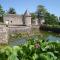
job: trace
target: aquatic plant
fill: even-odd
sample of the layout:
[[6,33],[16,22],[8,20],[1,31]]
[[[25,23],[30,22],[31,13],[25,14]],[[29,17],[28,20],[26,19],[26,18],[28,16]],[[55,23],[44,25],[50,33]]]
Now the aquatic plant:
[[28,39],[27,43],[23,44],[25,45],[13,46],[14,47],[7,46],[3,47],[5,48],[0,48],[0,60],[60,60],[60,43],[54,42],[48,42],[45,40],[43,40],[39,39],[35,40],[31,38],[29,39]]

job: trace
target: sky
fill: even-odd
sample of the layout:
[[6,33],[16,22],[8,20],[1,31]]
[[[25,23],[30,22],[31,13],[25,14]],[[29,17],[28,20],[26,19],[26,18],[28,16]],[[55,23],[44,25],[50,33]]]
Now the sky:
[[30,12],[35,12],[37,8],[38,5],[42,5],[45,6],[46,9],[51,13],[57,15],[55,16],[60,16],[60,0],[0,0],[0,3],[5,11],[8,11],[9,8],[12,7],[16,10],[17,14],[22,14],[26,11],[24,10],[28,10]]

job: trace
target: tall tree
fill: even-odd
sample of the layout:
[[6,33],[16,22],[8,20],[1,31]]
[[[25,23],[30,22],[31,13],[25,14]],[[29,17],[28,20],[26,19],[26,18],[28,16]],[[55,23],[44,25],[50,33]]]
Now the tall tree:
[[38,5],[37,8],[37,13],[42,13],[44,16],[46,12],[47,14],[47,9],[42,5]]
[[8,13],[11,14],[16,14],[16,12],[14,8],[9,8]]
[[0,6],[0,22],[3,22],[3,16],[5,12],[3,9],[1,5]]
[[1,5],[0,6],[0,15],[3,15],[4,13],[4,11]]
[[37,15],[38,13],[37,17],[44,16],[45,22],[47,24],[58,24],[58,19],[56,15],[55,17],[55,15],[48,12],[46,8],[42,5],[38,5],[37,8]]
[[45,23],[48,24],[54,24],[52,25],[57,24],[58,24],[58,17],[53,14],[47,13],[46,13],[44,17],[45,19]]
[[60,16],[58,19],[59,23],[60,26]]
[[36,18],[36,14],[35,13],[31,13],[32,20],[34,20]]
[[37,14],[38,21],[40,24],[40,20],[44,18],[44,16],[47,12],[46,8],[42,5],[38,5],[37,8],[36,14]]
[[59,23],[60,21],[60,16],[59,18]]

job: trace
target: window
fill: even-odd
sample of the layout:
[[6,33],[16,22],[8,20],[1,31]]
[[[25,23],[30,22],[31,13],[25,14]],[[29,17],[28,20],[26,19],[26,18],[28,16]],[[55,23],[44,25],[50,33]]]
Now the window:
[[12,24],[12,21],[11,22]]
[[8,24],[9,22],[9,20],[6,20],[5,23]]

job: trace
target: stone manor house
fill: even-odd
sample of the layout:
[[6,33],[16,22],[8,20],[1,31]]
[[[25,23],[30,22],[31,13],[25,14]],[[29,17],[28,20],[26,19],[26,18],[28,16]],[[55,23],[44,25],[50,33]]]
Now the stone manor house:
[[4,23],[10,25],[17,25],[21,26],[19,25],[24,26],[22,25],[30,26],[31,24],[31,16],[27,11],[23,14],[25,15],[21,15],[11,14],[7,14],[7,15],[3,17]]
[[36,19],[32,21],[31,18],[31,17],[30,13],[26,10],[24,14],[22,15],[10,14],[5,15],[3,18],[5,24],[10,25],[14,25],[18,26],[16,25],[23,26],[29,26],[42,24],[44,21],[43,19],[40,20],[40,24],[37,18]]
[[8,43],[8,34],[14,33],[18,32],[16,33],[23,32],[30,32],[32,28],[32,26],[35,26],[37,28],[39,26],[41,26],[39,25],[44,23],[44,19],[42,17],[39,21],[37,18],[35,20],[31,20],[31,16],[29,12],[26,10],[24,14],[22,15],[10,14],[6,14],[8,15],[3,16],[3,23],[1,24],[0,22],[0,43]]

